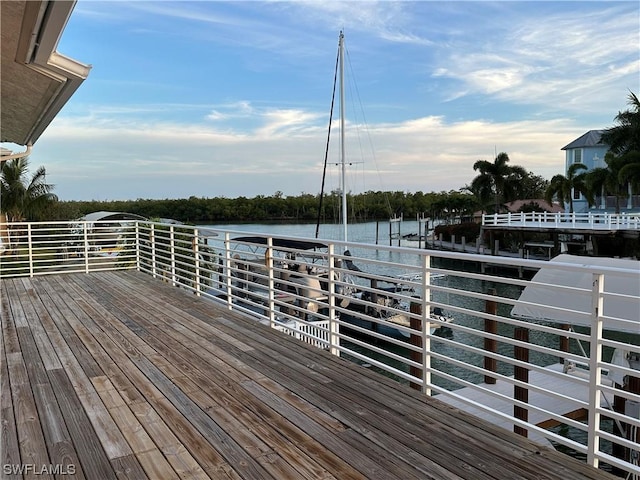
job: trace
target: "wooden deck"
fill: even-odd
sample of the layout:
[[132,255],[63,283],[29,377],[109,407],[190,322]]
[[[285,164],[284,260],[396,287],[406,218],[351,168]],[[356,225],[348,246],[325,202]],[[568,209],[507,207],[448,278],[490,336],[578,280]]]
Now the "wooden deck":
[[2,478],[30,478],[48,478],[46,472],[69,473],[69,477],[101,480],[114,478],[151,479],[417,479],[581,479],[614,478],[583,463],[532,442],[360,367],[297,341],[281,333],[141,273],[131,271],[65,275],[1,280],[2,341],[0,346]]

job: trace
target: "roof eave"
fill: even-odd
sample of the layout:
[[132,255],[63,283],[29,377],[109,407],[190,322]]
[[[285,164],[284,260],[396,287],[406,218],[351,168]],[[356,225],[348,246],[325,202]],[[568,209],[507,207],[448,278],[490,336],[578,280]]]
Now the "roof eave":
[[43,95],[42,108],[38,111],[32,124],[24,124],[24,131],[19,135],[3,132],[2,141],[23,145],[33,145],[87,77],[91,67],[60,54],[56,50],[59,41],[76,2],[75,1],[56,1],[26,2],[16,53],[15,62],[22,64],[40,75],[46,75],[58,84],[48,97]]
[[78,62],[57,52],[56,48],[76,2],[75,1],[64,1],[46,2],[41,8],[45,9],[41,22],[36,23],[35,29],[28,39],[24,35],[21,41],[28,41],[27,57],[23,59],[29,66],[43,74],[50,76],[60,81],[60,86],[47,105],[25,139],[23,145],[34,144],[79,87],[89,74],[90,66]]
[[36,123],[35,123],[22,145],[34,144],[73,95],[87,77],[90,69],[90,67],[77,62],[54,51],[49,58],[46,66],[35,64],[31,67],[47,75],[58,77],[60,82],[60,86],[57,91],[52,97]]

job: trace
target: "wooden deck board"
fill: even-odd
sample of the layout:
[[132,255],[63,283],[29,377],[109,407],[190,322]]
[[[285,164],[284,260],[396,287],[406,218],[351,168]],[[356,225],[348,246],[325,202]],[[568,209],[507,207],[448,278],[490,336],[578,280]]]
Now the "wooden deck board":
[[607,474],[471,416],[363,368],[306,345],[290,337],[145,274],[129,271],[1,280],[2,341],[0,348],[1,422],[0,455],[5,463],[55,464],[76,462],[78,478],[97,479],[107,478],[350,479],[365,478],[406,479],[469,479],[529,478],[556,479],[609,478]]

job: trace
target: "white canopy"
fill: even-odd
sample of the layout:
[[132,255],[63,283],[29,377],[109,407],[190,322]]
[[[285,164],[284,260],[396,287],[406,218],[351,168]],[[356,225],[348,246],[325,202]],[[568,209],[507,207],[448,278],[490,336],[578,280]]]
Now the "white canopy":
[[78,219],[78,221],[85,221],[89,222],[100,221],[107,221],[114,220],[112,221],[125,220],[146,220],[146,218],[139,215],[123,212],[99,211],[90,213]]
[[[549,266],[542,267],[532,279],[532,284],[526,286],[512,312],[513,316],[550,321],[565,324],[584,326],[591,326],[592,294],[593,272],[602,267],[621,270],[604,272],[604,284],[603,315],[614,318],[605,319],[604,329],[640,334],[640,262],[635,260],[565,255],[560,255],[549,261]],[[553,265],[562,263],[585,266],[591,269],[578,272],[560,268]],[[571,287],[588,290],[585,292],[574,292],[559,287]],[[626,295],[631,297],[611,296],[606,293]],[[631,323],[613,319],[629,320]]]

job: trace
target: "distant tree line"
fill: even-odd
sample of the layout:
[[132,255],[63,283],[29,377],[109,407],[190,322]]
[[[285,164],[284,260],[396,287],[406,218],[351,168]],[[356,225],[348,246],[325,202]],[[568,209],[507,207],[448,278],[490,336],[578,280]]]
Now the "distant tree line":
[[[123,211],[154,219],[168,218],[188,223],[263,222],[315,222],[319,215],[321,223],[337,223],[341,217],[341,195],[336,190],[324,196],[322,209],[319,213],[320,195],[304,194],[296,196],[284,196],[280,191],[271,196],[239,197],[235,198],[217,197],[211,198],[191,197],[187,199],[143,199],[119,201],[60,201],[50,205],[47,217],[56,220],[67,220],[79,218],[85,214],[97,211]],[[359,194],[347,194],[348,216],[350,222],[363,222],[387,219],[395,215],[413,219],[420,214],[427,216],[441,218],[468,214],[476,209],[478,205],[473,194],[457,191],[434,193],[422,193],[370,191]]]
[[[144,199],[117,201],[59,201],[49,206],[47,218],[58,220],[71,220],[96,211],[123,211],[153,219],[167,218],[189,223],[262,222],[295,222],[299,223],[314,222],[319,218],[322,223],[338,223],[341,218],[341,196],[338,190],[325,194],[320,212],[320,196],[304,193],[297,196],[284,196],[280,191],[271,196],[264,196],[228,198],[224,197],[204,198],[193,196],[187,199]],[[449,220],[465,217],[469,218],[477,211],[483,208],[483,203],[469,187],[458,190],[425,193],[420,191],[414,193],[398,191],[373,191],[347,195],[348,217],[350,222],[363,222],[381,220],[402,216],[406,219],[413,219],[419,215],[436,219]],[[517,183],[518,188],[509,195],[507,201],[518,198],[541,198],[548,184],[543,178],[521,169],[524,174]]]

